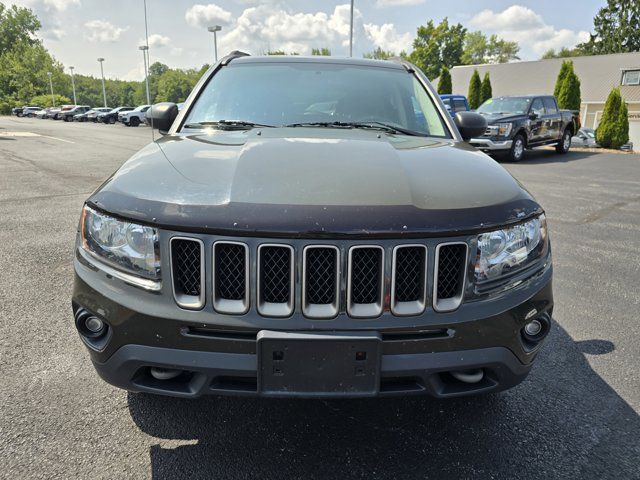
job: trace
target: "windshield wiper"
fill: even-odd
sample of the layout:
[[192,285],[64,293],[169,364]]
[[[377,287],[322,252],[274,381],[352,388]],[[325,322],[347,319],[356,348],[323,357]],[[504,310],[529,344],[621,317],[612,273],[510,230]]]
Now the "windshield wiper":
[[241,129],[262,127],[267,128],[272,128],[275,126],[271,125],[257,123],[239,120],[220,120],[218,121],[205,121],[185,124],[183,128],[193,128],[214,127],[223,130]]
[[418,136],[427,136],[425,134],[382,122],[375,121],[361,122],[351,122],[335,121],[333,122],[305,122],[288,124],[284,127],[314,127],[337,128],[352,128],[373,129],[382,130],[391,133],[400,133],[405,135]]

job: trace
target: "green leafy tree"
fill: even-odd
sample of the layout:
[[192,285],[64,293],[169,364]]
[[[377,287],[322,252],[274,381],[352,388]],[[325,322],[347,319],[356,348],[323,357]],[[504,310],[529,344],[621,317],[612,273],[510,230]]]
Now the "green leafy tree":
[[552,48],[548,50],[542,55],[541,59],[565,58],[579,56],[583,54],[577,49],[571,49],[563,47],[558,51]]
[[515,42],[511,42],[501,39],[496,35],[492,35],[488,38],[482,31],[466,32],[464,39],[464,48],[461,60],[463,64],[469,65],[491,63],[504,63],[518,59],[519,45]]
[[4,3],[0,3],[0,55],[13,49],[16,44],[23,44],[34,45],[40,42],[35,37],[36,32],[41,28],[41,23],[35,15],[30,9],[16,6],[6,7]]
[[557,99],[559,107],[563,109],[576,110],[580,110],[581,101],[580,80],[574,72],[572,67],[571,67],[564,79],[561,86]]
[[190,93],[194,86],[196,81],[195,77],[182,70],[176,70],[170,69],[161,76],[158,85],[158,93],[156,101],[159,102],[172,102],[177,103],[185,101],[185,100]]
[[628,142],[628,115],[627,108],[622,99],[619,88],[614,88],[608,96],[600,122],[596,130],[596,140],[603,147],[616,149]]
[[554,89],[554,97],[558,98],[564,81],[570,71],[573,71],[573,63],[570,61],[563,61],[559,72],[556,81]]
[[474,70],[470,80],[467,98],[471,109],[474,110],[478,108],[480,104],[481,94],[481,80],[478,71]]
[[324,47],[322,48],[312,48],[311,55],[314,56],[331,56],[331,50],[328,48]]
[[413,43],[413,50],[408,57],[410,61],[420,68],[429,79],[433,79],[438,76],[443,66],[450,68],[461,63],[462,56],[464,45],[464,37],[467,30],[460,24],[450,26],[447,18],[446,18],[436,26],[431,19],[426,25],[420,26],[417,30],[417,35]]
[[488,99],[492,98],[492,86],[490,81],[490,77],[487,71],[484,76],[481,84],[479,105],[483,104]]
[[396,56],[394,52],[390,51],[385,51],[380,47],[376,47],[373,51],[363,54],[363,58],[371,59],[386,60]]
[[54,99],[51,98],[53,97],[49,94],[43,94],[32,97],[29,103],[35,106],[40,106],[45,108],[54,106],[53,100],[56,100],[55,101],[55,106],[58,106],[66,104],[71,104],[72,100],[68,97],[58,94],[54,94]]
[[632,52],[640,50],[640,2],[636,0],[607,0],[607,5],[599,10],[594,19],[594,34],[590,35],[590,40],[577,46],[582,53],[591,55]]
[[437,90],[439,94],[452,94],[452,80],[449,69],[447,67],[443,67],[440,73],[438,85]]

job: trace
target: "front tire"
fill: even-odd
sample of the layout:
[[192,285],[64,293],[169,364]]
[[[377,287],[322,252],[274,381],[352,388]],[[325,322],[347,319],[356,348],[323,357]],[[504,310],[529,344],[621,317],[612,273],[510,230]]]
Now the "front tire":
[[564,132],[562,137],[555,148],[557,154],[564,154],[568,153],[571,146],[571,141],[572,135],[571,131],[567,128]]
[[511,149],[509,150],[508,157],[509,160],[516,163],[522,160],[524,156],[526,145],[525,139],[522,134],[518,134],[513,138]]
[[129,121],[129,126],[134,127],[138,127],[140,123],[140,122],[139,118],[135,117],[132,117]]

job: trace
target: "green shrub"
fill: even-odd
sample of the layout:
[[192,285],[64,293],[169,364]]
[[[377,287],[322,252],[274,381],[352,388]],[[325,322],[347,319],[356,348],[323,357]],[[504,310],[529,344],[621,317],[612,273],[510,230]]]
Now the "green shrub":
[[579,110],[581,103],[580,81],[572,68],[567,74],[564,79],[557,99],[559,107],[563,109],[574,110]]
[[557,77],[556,82],[554,89],[554,95],[556,99],[559,97],[562,86],[565,79],[569,71],[573,71],[573,61],[563,61],[559,73]]
[[439,94],[452,94],[452,79],[449,70],[446,66],[442,68],[439,79],[437,90]]
[[490,81],[490,77],[488,72],[486,72],[483,78],[481,86],[480,98],[479,105],[483,104],[488,99],[492,98],[492,86]]
[[624,144],[627,143],[629,138],[628,133],[629,128],[628,121],[628,111],[626,106],[622,99],[619,88],[614,88],[609,95],[605,104],[604,111],[596,132],[596,141],[603,147],[617,149]]
[[[36,106],[40,106],[45,108],[54,106],[52,102],[52,96],[49,94],[44,94],[42,95],[38,95],[31,98],[30,104]],[[59,106],[72,103],[71,99],[62,95],[56,94],[54,95],[55,101],[55,105]]]
[[474,110],[478,108],[480,104],[481,92],[481,80],[478,71],[474,70],[470,80],[469,88],[468,93],[468,101],[471,109]]

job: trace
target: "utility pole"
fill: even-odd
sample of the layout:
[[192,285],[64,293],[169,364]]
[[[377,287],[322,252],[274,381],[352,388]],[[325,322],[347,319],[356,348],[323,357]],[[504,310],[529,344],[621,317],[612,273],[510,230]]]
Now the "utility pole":
[[350,15],[350,29],[349,50],[349,57],[353,57],[353,37],[354,23],[353,25],[354,19],[354,0],[351,0]]
[[143,58],[145,75],[146,91],[147,104],[151,105],[150,98],[149,82],[148,75],[148,56],[147,58],[148,47],[145,45],[143,45],[138,47],[143,53]]
[[104,106],[106,109],[107,105],[106,94],[105,83],[103,67],[103,63],[105,59],[101,57],[96,60],[100,63],[102,82],[103,98],[104,102]]
[[49,80],[51,94],[52,100],[52,106],[54,107],[56,106],[55,101],[52,82],[52,72],[47,72],[47,73]]
[[214,59],[217,64],[218,59],[217,44],[217,31],[221,31],[222,27],[219,25],[216,25],[208,27],[208,31],[213,33],[214,35]]
[[71,66],[69,68],[71,72],[71,79],[72,83],[73,97],[74,105],[77,105],[76,94],[74,78],[74,68],[75,67]]

